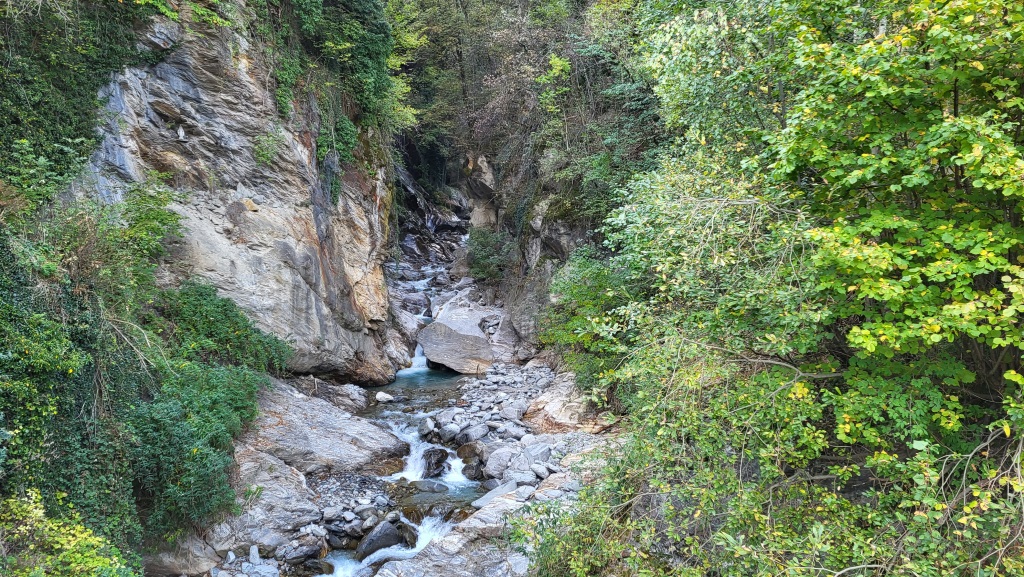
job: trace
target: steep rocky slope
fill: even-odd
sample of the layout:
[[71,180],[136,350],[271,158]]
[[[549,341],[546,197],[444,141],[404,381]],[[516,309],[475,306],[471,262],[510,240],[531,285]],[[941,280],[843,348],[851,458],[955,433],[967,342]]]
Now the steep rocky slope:
[[[406,346],[392,329],[383,269],[391,199],[386,143],[377,135],[363,133],[354,164],[342,166],[318,161],[316,143],[319,120],[316,100],[297,102],[291,119],[281,120],[276,107],[269,68],[260,45],[240,29],[181,24],[158,18],[144,33],[144,41],[151,49],[167,51],[160,63],[128,69],[116,75],[103,92],[108,120],[101,128],[102,143],[89,165],[89,178],[107,200],[115,200],[126,186],[146,179],[151,170],[165,173],[184,195],[175,209],[182,214],[187,233],[174,248],[164,270],[167,283],[195,277],[211,284],[242,307],[261,329],[290,340],[296,352],[290,364],[293,370],[377,384],[390,381],[396,368],[408,364]],[[325,174],[341,180],[332,193],[323,183]]]

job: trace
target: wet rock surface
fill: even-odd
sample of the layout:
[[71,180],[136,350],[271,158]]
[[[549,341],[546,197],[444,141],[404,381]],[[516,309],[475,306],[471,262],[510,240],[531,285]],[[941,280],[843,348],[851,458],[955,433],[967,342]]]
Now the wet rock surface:
[[449,470],[451,465],[448,462],[449,452],[443,449],[429,449],[423,453],[424,467],[424,477],[428,479],[434,477],[441,475]]
[[376,525],[372,530],[361,539],[355,551],[355,556],[356,560],[361,561],[370,555],[382,549],[403,543],[404,540],[397,527],[393,523],[385,521]]
[[[529,564],[527,556],[500,543],[510,517],[531,502],[574,499],[583,486],[575,463],[581,462],[581,455],[600,445],[604,439],[583,429],[594,429],[595,425],[583,411],[557,411],[549,416],[548,407],[575,406],[580,397],[571,374],[558,374],[538,363],[527,368],[499,363],[491,367],[483,377],[463,380],[460,398],[452,401],[452,406],[438,410],[425,417],[433,424],[419,429],[425,437],[453,445],[459,437],[471,439],[457,447],[456,455],[469,467],[476,467],[477,478],[488,492],[471,502],[476,511],[446,534],[432,541],[413,558],[386,562],[375,574],[379,577],[425,577],[437,575],[456,577],[520,577],[528,575]],[[531,412],[545,423],[549,419],[559,422],[562,432],[548,433],[522,418]],[[446,441],[444,430],[457,431]]]
[[377,577],[433,577],[443,575],[449,577],[521,577],[527,575],[529,566],[528,558],[523,554],[508,547],[495,544],[503,535],[506,525],[506,517],[522,507],[523,503],[507,498],[498,498],[469,518],[459,524],[448,534],[431,542],[427,547],[412,559],[386,562],[376,573]]

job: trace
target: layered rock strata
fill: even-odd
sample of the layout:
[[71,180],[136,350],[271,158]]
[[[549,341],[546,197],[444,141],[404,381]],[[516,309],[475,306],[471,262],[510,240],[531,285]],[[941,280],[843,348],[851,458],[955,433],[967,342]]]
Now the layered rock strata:
[[[100,95],[109,121],[100,127],[101,145],[91,160],[82,188],[95,189],[104,200],[116,202],[128,188],[144,181],[155,171],[164,174],[183,197],[173,208],[182,215],[185,234],[173,247],[162,274],[168,284],[192,277],[217,287],[219,294],[235,301],[261,329],[290,341],[295,351],[290,369],[368,384],[383,384],[393,378],[396,368],[409,364],[405,342],[392,326],[382,262],[386,259],[388,216],[392,200],[385,141],[365,130],[356,153],[358,165],[340,167],[332,155],[321,164],[315,151],[319,121],[315,99],[297,101],[291,119],[281,119],[276,106],[270,72],[261,46],[235,28],[188,25],[157,18],[144,33],[144,43],[153,49],[169,51],[159,63],[127,69],[116,75]],[[341,181],[332,194],[321,181],[328,176]]]

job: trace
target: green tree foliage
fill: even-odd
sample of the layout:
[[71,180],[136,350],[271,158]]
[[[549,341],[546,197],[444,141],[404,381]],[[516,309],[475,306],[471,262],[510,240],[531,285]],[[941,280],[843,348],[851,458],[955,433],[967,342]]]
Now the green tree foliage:
[[153,535],[171,536],[185,528],[198,525],[235,506],[235,493],[229,483],[228,470],[232,463],[232,440],[256,415],[256,392],[267,382],[263,375],[246,368],[209,365],[183,361],[162,382],[153,400],[139,407],[131,420],[132,433],[137,441],[132,454],[136,477],[142,493],[139,503],[146,530]]
[[607,313],[626,305],[634,292],[641,293],[623,268],[614,268],[593,248],[586,246],[575,251],[567,263],[558,270],[551,282],[550,291],[557,303],[545,310],[539,322],[541,330],[539,340],[544,345],[555,349],[581,382],[596,383],[589,393],[600,402],[615,401],[614,395],[609,395],[598,383],[603,373],[614,368],[622,358],[623,348],[615,336],[595,330],[595,323],[610,323],[612,319]]
[[[265,43],[274,62],[277,105],[283,116],[290,116],[299,89],[310,89],[320,97],[333,97],[343,93],[349,101],[348,111],[328,109],[324,130],[329,133],[344,113],[358,114],[361,124],[389,129],[404,122],[401,88],[392,77],[389,61],[395,42],[385,14],[385,5],[378,0],[355,0],[326,4],[321,0],[261,0],[252,6],[257,16],[252,25],[253,30]],[[323,67],[325,75],[318,73],[318,67]],[[338,152],[351,152],[350,148]]]
[[1021,188],[1024,153],[1020,75],[1024,7],[1014,2],[902,0],[640,3],[632,21],[669,130],[681,139],[656,169],[632,176],[604,230],[614,254],[607,267],[625,271],[639,289],[624,303],[604,303],[576,330],[579,343],[601,339],[616,364],[587,383],[613,390],[629,415],[632,439],[610,465],[605,479],[572,511],[547,511],[520,526],[520,538],[533,545],[541,575],[884,575],[1017,575],[1022,573],[1021,420],[1020,294]]
[[[0,410],[4,415],[4,460],[0,474],[0,493],[5,499],[38,489],[47,511],[46,527],[82,525],[124,551],[129,565],[137,568],[142,540],[173,537],[189,526],[199,525],[234,507],[234,493],[228,482],[233,437],[256,415],[256,391],[266,382],[265,371],[282,369],[289,353],[288,345],[257,330],[231,301],[217,296],[213,288],[188,282],[179,290],[157,290],[154,277],[155,259],[163,253],[162,240],[179,231],[177,215],[165,207],[175,196],[156,180],[127,189],[121,204],[101,205],[85,201],[54,204],[3,230],[0,269]],[[32,547],[41,551],[66,546],[47,528]]]
[[3,471],[4,463],[6,461],[7,453],[6,445],[10,438],[10,434],[7,430],[3,428],[5,424],[4,419],[2,414],[0,414],[0,471]]
[[612,33],[600,37],[580,36],[576,31],[602,26],[607,10],[589,10],[585,4],[552,0],[520,8],[492,2],[393,2],[389,12],[403,14],[396,22],[398,38],[405,38],[401,60],[408,79],[410,104],[418,111],[416,125],[402,141],[407,166],[429,191],[449,183],[453,176],[451,168],[483,153],[493,160],[500,180],[499,201],[508,208],[502,227],[515,235],[525,233],[531,206],[550,196],[547,220],[559,219],[581,226],[598,224],[613,206],[615,186],[624,183],[630,173],[653,167],[653,150],[661,144],[660,120],[654,95],[625,39]]
[[31,490],[26,498],[6,498],[0,505],[0,570],[11,577],[32,577],[43,575],[58,577],[131,577],[132,573],[118,550],[107,541],[80,524],[73,516],[66,520],[54,520],[46,516],[38,492]]
[[34,203],[47,199],[61,189],[78,171],[82,159],[92,151],[97,120],[99,89],[109,81],[109,74],[128,65],[159,56],[138,50],[134,27],[137,21],[156,13],[158,6],[167,8],[162,2],[27,2],[13,1],[5,4],[0,21],[0,180],[17,187]]
[[[834,314],[851,320],[846,341],[855,350],[850,396],[881,394],[880,408],[889,396],[910,391],[916,402],[928,404],[944,432],[957,433],[965,420],[960,396],[1000,399],[1016,388],[1004,375],[1019,368],[1020,333],[1015,321],[1021,298],[1020,243],[1024,240],[1019,197],[1024,193],[1020,130],[1024,103],[1018,94],[1021,49],[1017,42],[1024,30],[1020,5],[964,2],[943,7],[911,2],[885,22],[888,30],[863,43],[825,44],[812,30],[797,36],[797,64],[818,80],[799,93],[787,127],[775,138],[777,176],[803,180],[813,208],[832,222],[811,232],[819,250],[814,257],[822,288],[835,296]],[[885,445],[876,435],[870,418],[861,412],[849,440]],[[896,415],[876,408],[873,420],[888,421]],[[880,374],[869,365],[880,362],[886,369]]]
[[467,244],[469,270],[471,275],[481,280],[498,280],[504,277],[505,273],[511,267],[514,253],[511,236],[501,231],[494,231],[483,228],[473,227],[470,232]]
[[151,321],[155,331],[167,342],[176,357],[198,362],[240,366],[261,371],[283,371],[290,351],[289,347],[277,338],[259,331],[231,300],[217,296],[215,287],[187,281],[180,289],[161,292],[150,305],[155,313]]

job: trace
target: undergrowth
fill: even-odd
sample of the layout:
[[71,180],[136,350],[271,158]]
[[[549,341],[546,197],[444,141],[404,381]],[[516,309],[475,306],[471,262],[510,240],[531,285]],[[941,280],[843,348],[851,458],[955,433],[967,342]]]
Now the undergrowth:
[[[232,301],[218,296],[214,288],[189,281],[179,289],[158,289],[154,273],[166,236],[180,234],[179,217],[165,207],[176,196],[156,178],[128,189],[121,204],[104,205],[85,200],[51,203],[30,216],[14,215],[0,231],[0,405],[2,415],[0,492],[13,513],[0,522],[0,566],[6,574],[29,575],[34,563],[44,568],[82,555],[82,571],[69,561],[68,568],[47,570],[50,575],[137,575],[143,543],[164,542],[235,509],[235,494],[228,482],[233,439],[257,415],[256,392],[267,383],[266,371],[282,371],[289,355],[289,345],[256,329]],[[13,530],[25,524],[30,534]]]

